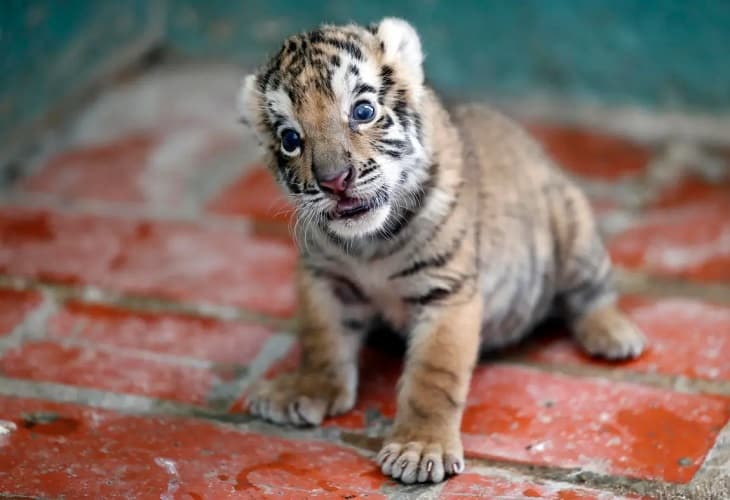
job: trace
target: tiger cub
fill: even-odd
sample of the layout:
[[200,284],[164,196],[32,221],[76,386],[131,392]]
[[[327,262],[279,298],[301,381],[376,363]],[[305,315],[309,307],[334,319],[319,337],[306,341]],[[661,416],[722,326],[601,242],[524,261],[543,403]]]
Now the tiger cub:
[[300,312],[301,365],[297,371],[260,384],[249,397],[250,412],[273,422],[300,426],[320,424],[325,417],[348,412],[357,400],[358,352],[363,336],[374,321],[384,321],[408,339],[404,371],[398,385],[397,416],[376,460],[384,473],[405,483],[438,482],[465,469],[459,430],[471,375],[480,352],[515,343],[550,312],[558,312],[570,323],[575,340],[589,354],[614,360],[639,356],[645,343],[642,333],[617,309],[610,280],[611,266],[586,199],[518,125],[482,105],[467,105],[448,111],[424,82],[422,45],[414,28],[403,20],[388,18],[371,27],[326,25],[308,33],[292,36],[263,68],[245,78],[237,100],[242,121],[250,125],[264,148],[271,172],[291,198],[296,210],[295,235],[300,253],[297,283]]

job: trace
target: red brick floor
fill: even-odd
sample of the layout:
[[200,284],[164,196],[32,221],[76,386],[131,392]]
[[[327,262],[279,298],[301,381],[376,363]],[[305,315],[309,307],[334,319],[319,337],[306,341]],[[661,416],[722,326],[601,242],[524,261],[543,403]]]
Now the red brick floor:
[[[153,193],[146,184],[167,132],[162,122],[93,143],[71,144],[18,182],[0,208],[0,498],[148,498],[175,499],[261,498],[416,498],[424,492],[431,498],[549,498],[558,499],[667,498],[717,480],[717,472],[730,461],[730,389],[730,165],[725,176],[703,177],[690,171],[660,189],[607,240],[616,265],[645,284],[621,300],[621,307],[644,329],[652,345],[638,360],[613,365],[581,355],[561,327],[553,327],[513,350],[482,362],[475,372],[462,426],[468,471],[442,485],[406,488],[381,476],[371,459],[395,412],[395,386],[402,365],[400,357],[371,346],[363,351],[360,395],[355,409],[312,430],[281,429],[246,417],[243,399],[252,382],[293,368],[299,353],[293,336],[295,249],[286,235],[292,211],[252,149],[221,163],[221,150],[231,151],[230,136],[206,136],[177,177],[171,171],[164,213],[160,212],[160,177]],[[579,181],[602,188],[594,203],[601,218],[627,209],[614,191],[649,178],[666,143],[644,144],[594,130],[529,122],[529,129]],[[668,296],[661,286],[668,280],[694,290],[710,285],[717,296],[688,292]],[[221,183],[202,187],[201,164]],[[199,200],[192,213],[183,200],[189,195]]]

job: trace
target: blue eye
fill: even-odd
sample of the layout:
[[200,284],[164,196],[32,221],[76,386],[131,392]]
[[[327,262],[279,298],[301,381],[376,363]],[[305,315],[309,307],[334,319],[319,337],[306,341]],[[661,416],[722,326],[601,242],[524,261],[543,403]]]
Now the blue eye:
[[356,103],[353,109],[352,114],[352,119],[357,122],[365,123],[370,121],[374,118],[375,114],[375,109],[371,103],[364,101]]
[[285,129],[281,134],[281,143],[283,151],[291,154],[296,152],[300,148],[301,144],[301,140],[299,134],[295,130],[291,129]]

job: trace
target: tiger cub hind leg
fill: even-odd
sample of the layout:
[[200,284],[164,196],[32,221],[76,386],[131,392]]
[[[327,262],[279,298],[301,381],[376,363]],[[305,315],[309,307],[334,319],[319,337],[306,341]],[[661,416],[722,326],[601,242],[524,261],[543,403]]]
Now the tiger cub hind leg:
[[646,345],[646,338],[639,328],[616,306],[616,294],[612,282],[612,268],[610,259],[596,230],[591,210],[584,195],[574,188],[566,191],[565,206],[573,208],[559,214],[563,220],[572,221],[562,227],[566,230],[557,235],[560,241],[559,247],[565,250],[559,264],[562,271],[562,282],[558,292],[559,302],[563,305],[575,339],[582,349],[592,356],[615,360],[635,358],[642,353]]
[[[611,284],[610,261],[597,237],[592,246],[595,250],[590,256],[574,259],[574,262],[591,262],[590,266],[584,264],[584,272],[581,278],[562,294],[574,338],[583,350],[592,356],[613,360],[618,360],[634,358],[642,353],[646,344],[645,336],[641,331],[616,305],[616,295]],[[572,276],[581,276],[581,273],[573,273]]]

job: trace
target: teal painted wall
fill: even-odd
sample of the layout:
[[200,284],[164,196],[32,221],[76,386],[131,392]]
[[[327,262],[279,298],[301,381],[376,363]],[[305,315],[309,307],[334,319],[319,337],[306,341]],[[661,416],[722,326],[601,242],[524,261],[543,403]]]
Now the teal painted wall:
[[420,30],[427,57],[427,74],[436,87],[453,95],[516,97],[539,93],[571,101],[642,105],[664,108],[697,109],[713,112],[730,110],[730,0],[472,0],[450,1],[422,0],[388,1],[334,1],[250,0],[246,2],[173,0],[169,15],[168,40],[184,54],[230,59],[247,65],[261,61],[264,53],[274,51],[285,35],[316,26],[321,22],[373,22],[389,14],[409,19]]
[[140,54],[152,43],[164,35],[164,12],[159,5],[142,0],[108,1],[68,0],[0,0],[0,158],[5,158],[21,150],[28,141],[28,134],[38,134],[38,122],[58,111],[69,97],[77,95],[92,83]]
[[409,19],[421,32],[427,57],[427,73],[433,84],[447,95],[477,97],[517,97],[539,94],[558,98],[563,101],[648,106],[658,108],[723,113],[730,112],[730,0],[405,0],[401,1],[225,0],[64,0],[3,0],[0,4],[0,158],[9,146],[16,147],[37,131],[32,125],[105,74],[160,41],[184,56],[231,61],[248,67],[260,63],[288,34],[313,27],[322,22],[375,21],[389,14]]

